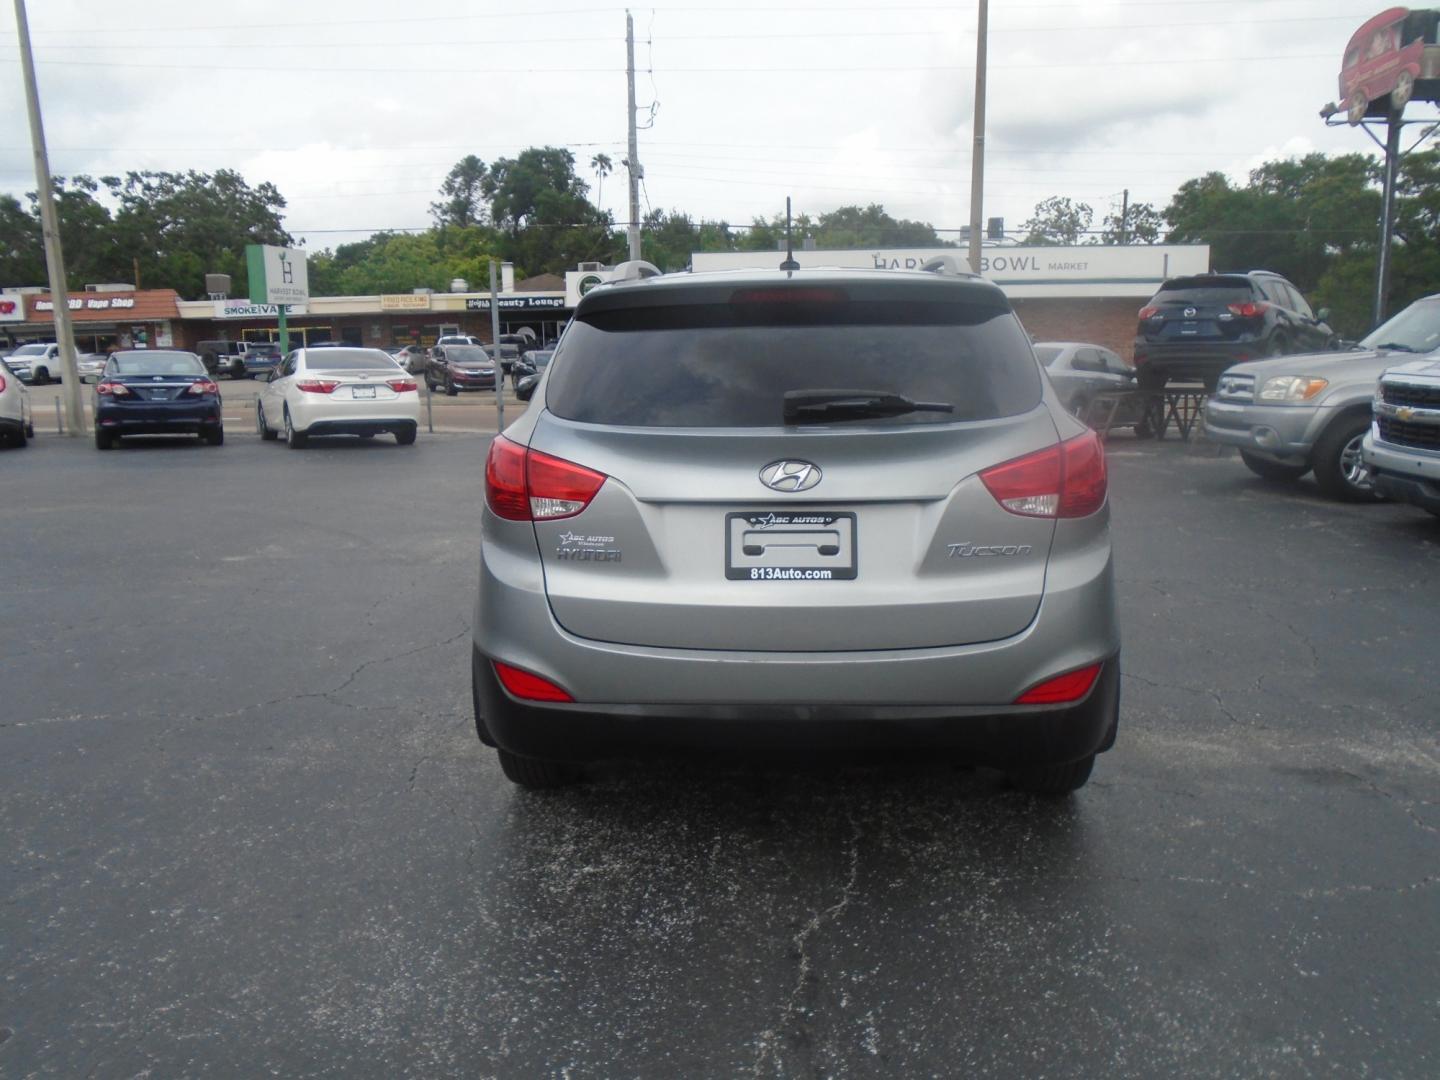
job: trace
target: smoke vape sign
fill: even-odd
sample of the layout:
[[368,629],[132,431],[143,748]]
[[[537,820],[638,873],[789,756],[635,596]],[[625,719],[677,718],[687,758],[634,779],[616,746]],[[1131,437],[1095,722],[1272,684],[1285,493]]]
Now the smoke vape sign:
[[307,262],[305,250],[249,244],[246,249],[249,292],[249,298],[252,304],[303,304],[309,299]]

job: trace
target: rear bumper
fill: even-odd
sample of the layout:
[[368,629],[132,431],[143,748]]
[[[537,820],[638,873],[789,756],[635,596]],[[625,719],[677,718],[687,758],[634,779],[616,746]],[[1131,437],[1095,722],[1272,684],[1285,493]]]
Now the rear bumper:
[[290,398],[288,404],[295,429],[302,434],[318,436],[340,434],[390,433],[418,428],[420,413],[419,395],[415,392],[373,400],[332,400],[327,395],[301,394],[298,399]]
[[1226,368],[1234,364],[1259,358],[1263,354],[1264,342],[1256,339],[1222,340],[1170,343],[1147,342],[1141,339],[1134,343],[1134,356],[1137,372],[1148,370],[1155,373],[1162,373],[1171,378],[1204,378],[1217,376]]
[[221,405],[216,402],[199,406],[165,408],[154,403],[101,407],[96,412],[95,421],[98,428],[120,435],[163,434],[197,434],[214,430],[222,426]]
[[1063,706],[859,705],[538,704],[516,700],[499,683],[490,660],[476,648],[471,652],[476,705],[488,733],[500,747],[521,755],[579,761],[657,752],[795,750],[813,754],[860,750],[941,751],[966,762],[1002,768],[1065,763],[1111,748],[1118,724],[1120,671],[1119,654],[1110,657],[1088,695],[1078,703]]
[[318,421],[310,425],[303,434],[308,436],[317,437],[336,435],[361,435],[414,433],[418,427],[416,420],[403,419],[362,419]]

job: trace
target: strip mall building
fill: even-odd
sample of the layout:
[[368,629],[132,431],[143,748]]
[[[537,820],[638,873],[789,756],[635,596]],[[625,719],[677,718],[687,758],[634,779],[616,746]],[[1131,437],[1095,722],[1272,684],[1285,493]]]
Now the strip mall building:
[[[982,252],[982,275],[1005,290],[1024,326],[1035,340],[1088,341],[1130,356],[1138,309],[1168,277],[1208,272],[1210,253],[1207,245],[1097,246],[1068,247],[991,247]],[[316,297],[287,311],[292,345],[335,342],[374,347],[404,344],[428,345],[444,334],[469,334],[488,342],[491,338],[491,303],[497,304],[502,334],[528,326],[542,342],[556,338],[584,292],[609,279],[611,270],[588,265],[583,269],[528,279],[494,297],[488,292],[421,292],[364,296]],[[122,286],[99,286],[70,298],[78,346],[87,352],[136,346],[194,348],[203,340],[274,340],[277,336],[277,308],[238,300],[181,301],[173,290],[135,290]],[[805,268],[917,269],[938,254],[965,257],[960,249],[797,250],[793,257]],[[12,343],[53,339],[53,305],[44,291],[25,289],[0,292],[0,330]],[[776,252],[693,253],[694,270],[775,269],[783,256]]]

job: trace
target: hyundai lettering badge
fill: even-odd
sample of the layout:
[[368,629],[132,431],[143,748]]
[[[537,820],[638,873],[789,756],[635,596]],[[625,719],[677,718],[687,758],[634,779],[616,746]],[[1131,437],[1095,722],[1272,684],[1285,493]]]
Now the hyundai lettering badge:
[[797,492],[812,489],[819,483],[822,477],[822,471],[817,465],[804,461],[781,460],[770,463],[761,470],[759,476],[762,483],[773,490],[784,492]]

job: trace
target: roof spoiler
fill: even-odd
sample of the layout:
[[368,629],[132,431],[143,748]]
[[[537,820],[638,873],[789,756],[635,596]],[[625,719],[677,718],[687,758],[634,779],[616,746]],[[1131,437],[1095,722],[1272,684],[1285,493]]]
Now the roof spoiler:
[[920,266],[921,271],[944,275],[968,277],[979,279],[980,275],[974,273],[958,257],[951,255],[943,255],[930,258]]
[[652,277],[661,276],[662,272],[656,265],[644,260],[630,260],[619,263],[615,266],[609,279],[611,282],[640,280]]

